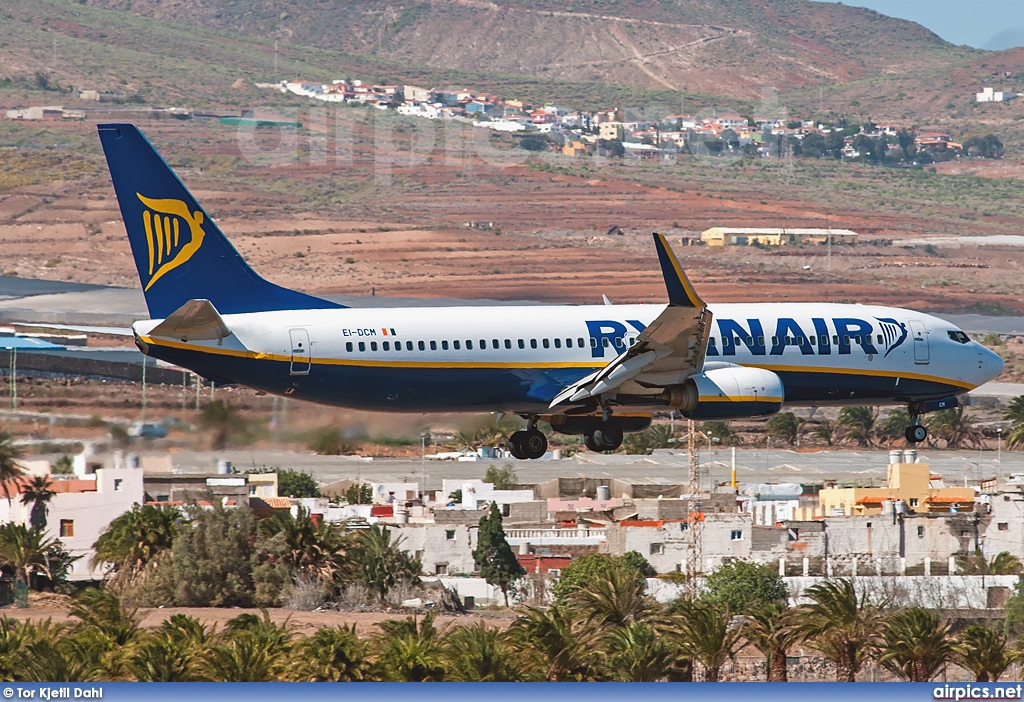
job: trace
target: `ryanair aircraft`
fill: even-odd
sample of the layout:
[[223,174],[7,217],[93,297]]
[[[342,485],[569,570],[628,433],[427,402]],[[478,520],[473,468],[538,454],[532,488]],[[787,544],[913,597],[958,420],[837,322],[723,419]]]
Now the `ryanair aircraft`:
[[528,425],[509,439],[510,452],[518,458],[540,458],[548,443],[536,426],[543,419],[559,432],[583,436],[591,451],[615,450],[626,433],[645,430],[653,412],[674,410],[691,419],[767,418],[785,406],[907,405],[913,421],[905,437],[912,443],[926,439],[921,414],[958,405],[957,397],[1001,374],[1002,359],[942,319],[910,310],[864,305],[809,303],[705,304],[691,285],[662,234],[653,235],[670,301],[665,305],[392,308],[354,309],[269,283],[251,269],[138,129],[131,124],[104,124],[99,133],[152,319],[133,324],[136,343],[143,353],[192,370],[209,380],[324,404],[370,411],[518,413]]

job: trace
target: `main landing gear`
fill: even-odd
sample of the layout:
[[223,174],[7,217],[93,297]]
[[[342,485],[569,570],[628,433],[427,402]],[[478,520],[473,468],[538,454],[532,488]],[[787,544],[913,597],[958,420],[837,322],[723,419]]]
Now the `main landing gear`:
[[546,453],[548,446],[546,436],[536,428],[537,417],[531,417],[527,429],[513,433],[508,440],[508,448],[513,457],[520,460],[529,459],[539,459]]
[[909,443],[916,444],[923,442],[927,437],[928,433],[926,427],[921,424],[920,413],[917,407],[910,405],[909,410],[911,417],[911,425],[905,430],[905,438]]

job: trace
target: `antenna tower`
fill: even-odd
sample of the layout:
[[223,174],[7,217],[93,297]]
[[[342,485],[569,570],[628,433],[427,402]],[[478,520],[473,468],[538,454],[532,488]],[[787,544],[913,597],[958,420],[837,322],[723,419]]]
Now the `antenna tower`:
[[692,419],[687,419],[688,439],[689,468],[688,505],[688,518],[687,522],[689,535],[686,569],[688,594],[694,599],[697,595],[697,583],[696,576],[703,570],[702,545],[704,518],[701,493],[701,478],[699,460],[698,432]]

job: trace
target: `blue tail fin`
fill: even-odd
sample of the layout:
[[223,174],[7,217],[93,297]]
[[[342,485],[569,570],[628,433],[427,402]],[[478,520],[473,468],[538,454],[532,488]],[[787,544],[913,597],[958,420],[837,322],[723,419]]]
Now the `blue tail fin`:
[[130,124],[99,124],[98,130],[151,317],[164,319],[191,299],[207,299],[222,315],[277,310],[339,308],[338,304],[275,285],[261,278],[250,268],[153,147],[135,126]]

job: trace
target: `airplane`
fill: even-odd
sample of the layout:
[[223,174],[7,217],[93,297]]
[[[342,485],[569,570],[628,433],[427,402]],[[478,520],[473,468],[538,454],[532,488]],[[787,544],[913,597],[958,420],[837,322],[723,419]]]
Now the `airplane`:
[[644,431],[654,413],[675,410],[687,418],[724,420],[768,417],[787,407],[906,405],[912,420],[905,438],[915,444],[927,438],[922,414],[958,406],[958,397],[1002,373],[1003,360],[947,321],[912,310],[860,304],[794,303],[705,304],[688,279],[663,234],[653,236],[668,296],[668,304],[582,305],[503,307],[352,308],[270,283],[253,271],[141,132],[132,124],[99,124],[98,131],[151,318],[132,325],[135,342],[144,354],[191,370],[216,383],[243,386],[274,395],[366,411],[437,413],[467,412],[516,414],[526,419],[526,428],[509,437],[509,452],[518,459],[542,458],[549,442],[536,424],[545,420],[556,432],[582,436],[590,451],[614,451],[627,433]]

